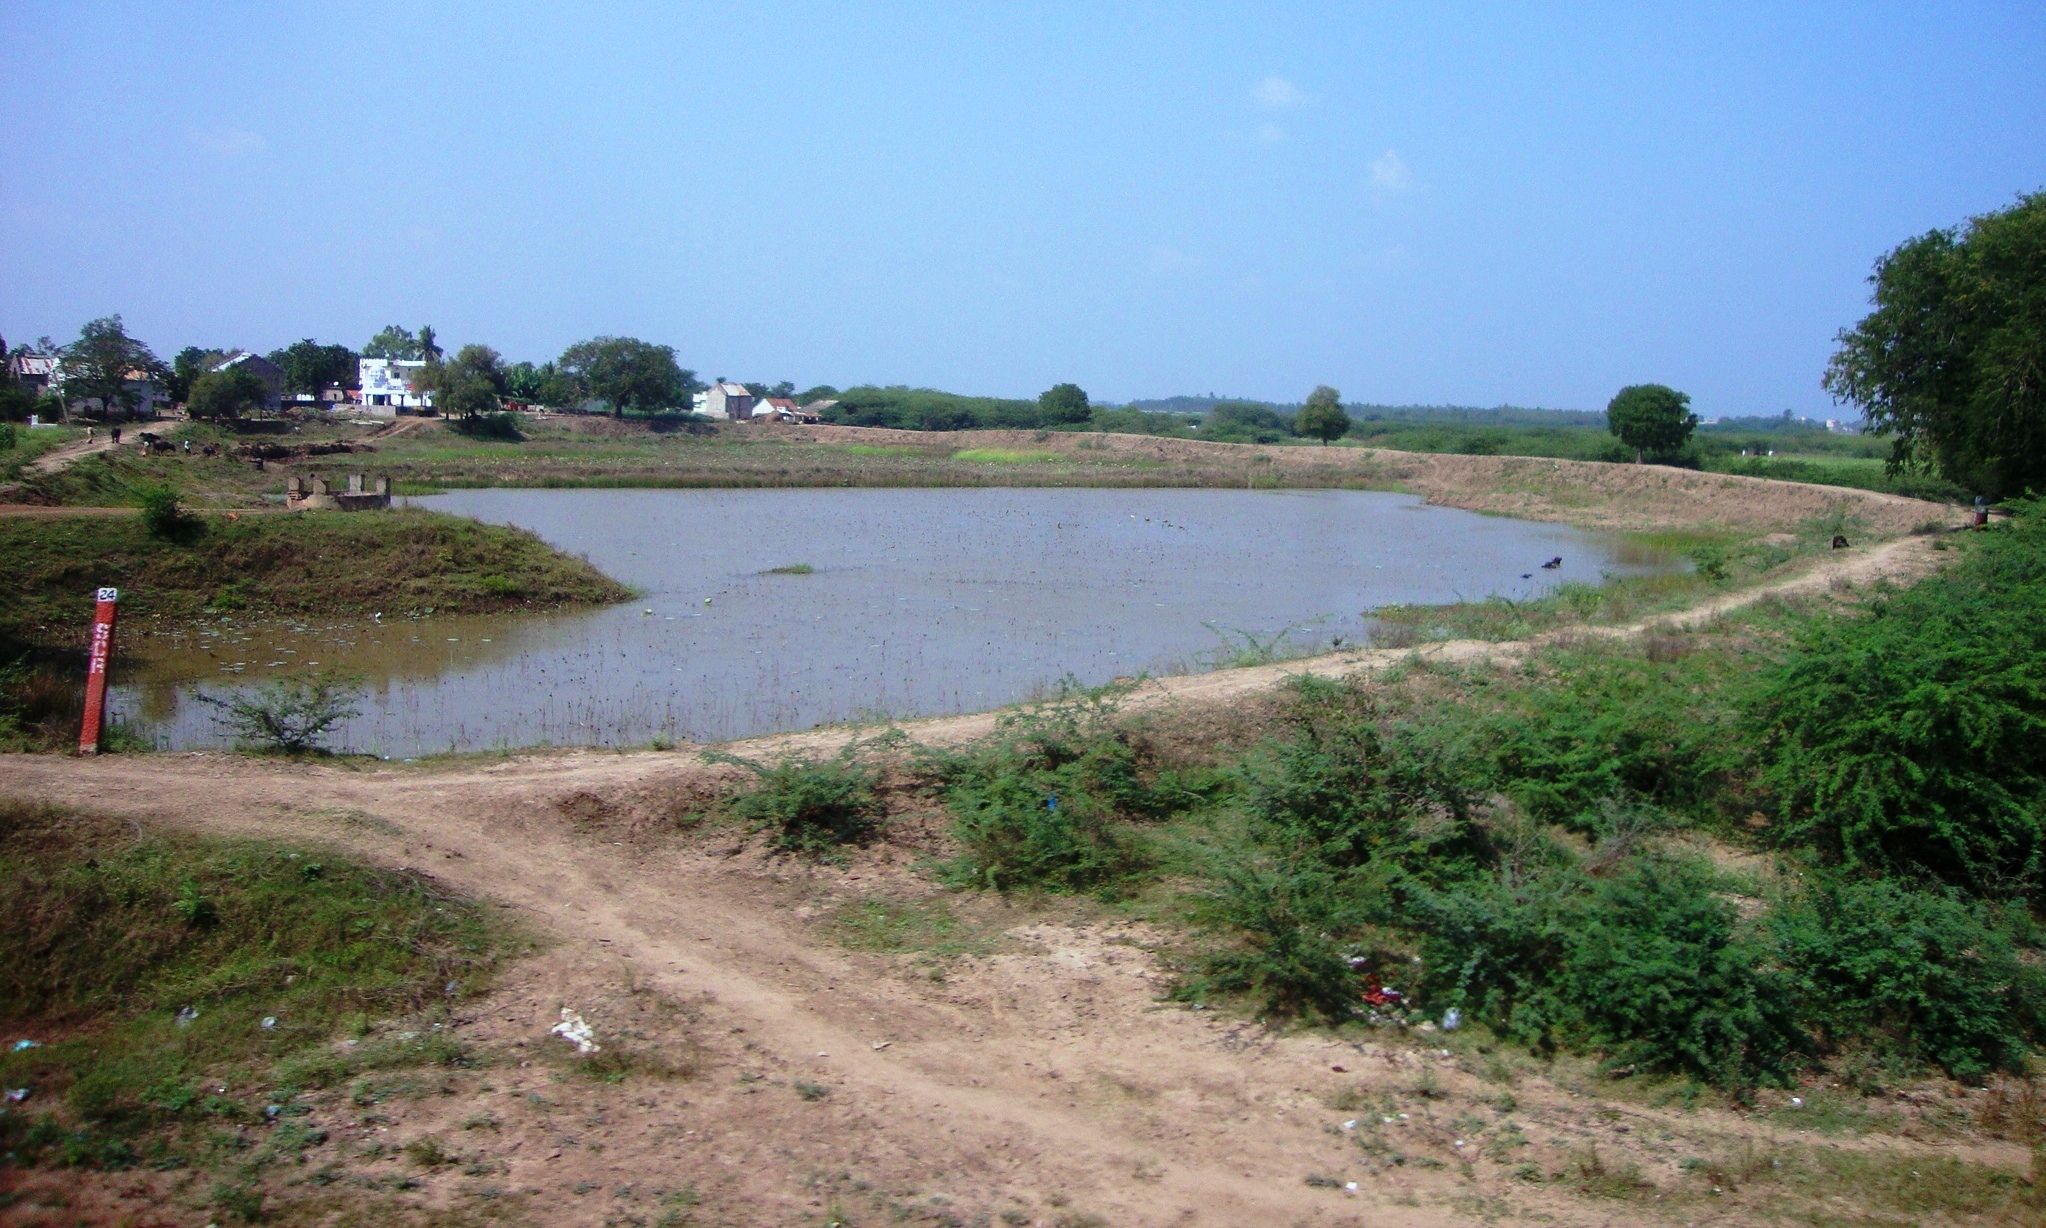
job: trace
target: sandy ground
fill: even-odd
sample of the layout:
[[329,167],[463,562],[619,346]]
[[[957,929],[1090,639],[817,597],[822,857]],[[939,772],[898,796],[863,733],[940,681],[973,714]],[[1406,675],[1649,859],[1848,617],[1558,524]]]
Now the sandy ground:
[[[307,1121],[331,1138],[273,1179],[272,1194],[333,1207],[324,1223],[417,1222],[434,1209],[544,1225],[748,1224],[1343,1225],[1746,1223],[1772,1218],[1770,1194],[1711,1193],[1683,1161],[1750,1147],[1871,1147],[1913,1156],[1955,1155],[2023,1172],[2022,1148],[1903,1137],[1845,1143],[1778,1129],[1763,1115],[1605,1100],[1567,1075],[1416,1033],[1378,1033],[1369,1041],[1287,1033],[1163,1002],[1162,935],[1075,904],[1030,908],[980,896],[949,897],[982,942],[962,955],[861,953],[835,940],[830,918],[866,899],[931,896],[916,867],[933,823],[906,821],[841,867],[776,860],[728,831],[680,832],[673,820],[703,795],[707,770],[694,753],[587,751],[418,768],[293,764],[214,754],[0,757],[0,792],[195,830],[330,847],[420,871],[498,905],[547,943],[457,1017],[457,1034],[493,1061],[477,1071],[435,1072],[423,1085],[318,1098]],[[40,1185],[63,1185],[81,1222],[208,1224],[203,1190],[177,1174],[41,1174]],[[1223,704],[1306,669],[1332,674],[1381,667],[1410,653],[1368,652],[1147,684],[1136,704]],[[1910,577],[1933,563],[1919,537],[1841,553],[1774,591]],[[582,1013],[601,1043],[663,1058],[675,1070],[597,1082],[568,1070],[569,1046],[547,1033],[565,1007]],[[1620,1202],[1588,1196],[1563,1175],[1593,1148],[1608,1167],[1635,1164],[1655,1188]],[[904,727],[928,743],[976,737],[993,718],[968,716]],[[754,741],[731,749],[753,754],[829,745],[844,731]],[[1529,645],[1461,643],[1425,650],[1461,661],[1512,656]],[[392,1151],[429,1135],[459,1159],[427,1169]],[[1668,622],[1706,620],[1761,591],[1722,599]],[[324,1171],[333,1185],[277,1185]]]

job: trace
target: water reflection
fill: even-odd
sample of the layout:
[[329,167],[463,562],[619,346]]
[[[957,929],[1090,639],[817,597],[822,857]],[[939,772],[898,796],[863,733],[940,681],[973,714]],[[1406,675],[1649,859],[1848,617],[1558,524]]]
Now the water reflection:
[[[1300,648],[1363,633],[1362,610],[1392,602],[1433,603],[1501,594],[1522,600],[1566,581],[1671,567],[1614,537],[1439,508],[1403,496],[1360,491],[1008,490],[465,491],[413,503],[529,528],[643,593],[625,606],[578,614],[256,625],[229,617],[176,640],[151,641],[118,675],[117,703],[171,747],[218,744],[210,708],[190,701],[195,685],[214,693],[303,668],[337,668],[366,678],[365,713],[341,732],[349,747],[390,755],[535,744],[638,744],[657,737],[715,740],[881,714],[907,717],[986,709],[1015,701],[1069,673],[1084,682],[1197,667],[1223,647],[1210,625],[1266,638],[1301,623]],[[805,563],[811,574],[764,574]]]

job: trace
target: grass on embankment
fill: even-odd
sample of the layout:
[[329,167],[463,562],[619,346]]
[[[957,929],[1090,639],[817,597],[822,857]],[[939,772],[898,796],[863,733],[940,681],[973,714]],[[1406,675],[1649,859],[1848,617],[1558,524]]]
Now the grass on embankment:
[[96,586],[119,586],[124,623],[155,628],[227,609],[252,615],[401,616],[417,613],[454,614],[601,604],[626,599],[631,593],[583,560],[557,552],[531,533],[430,512],[404,511],[203,518],[200,528],[179,541],[152,537],[140,519],[0,518],[0,570],[10,581],[0,592],[0,635],[34,646],[75,646],[90,614]]
[[[0,1147],[25,1166],[209,1168],[232,1183],[220,1201],[261,1199],[247,1189],[268,1165],[289,1164],[325,1139],[295,1097],[373,1069],[466,1063],[462,1046],[433,1024],[483,988],[511,941],[476,903],[448,894],[415,872],[377,870],[310,847],[189,837],[17,802],[0,803],[0,1025],[9,1044],[0,1053],[0,1085],[27,1093],[0,1113]],[[379,1039],[380,1026],[401,1018],[410,1030]]]
[[[1743,537],[1706,533],[1676,532],[1626,535],[1629,547],[1670,562],[1687,561],[1689,566],[1644,575],[1609,578],[1603,583],[1565,582],[1547,594],[1519,601],[1498,595],[1446,605],[1393,605],[1372,610],[1371,646],[1397,648],[1450,639],[1513,641],[1567,628],[1627,624],[1687,610],[1713,598],[1791,578],[1831,555],[1836,534],[1856,544],[1866,543],[1865,526],[1843,510],[1804,521],[1796,533]],[[1934,549],[1946,549],[1944,541],[1935,541]]]

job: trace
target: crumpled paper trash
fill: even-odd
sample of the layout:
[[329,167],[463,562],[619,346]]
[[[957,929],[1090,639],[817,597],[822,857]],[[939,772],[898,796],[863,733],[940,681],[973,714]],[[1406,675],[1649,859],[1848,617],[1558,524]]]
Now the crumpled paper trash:
[[586,1055],[601,1051],[601,1046],[595,1041],[593,1031],[580,1014],[565,1006],[561,1011],[561,1020],[551,1028],[550,1032],[576,1045],[579,1053]]

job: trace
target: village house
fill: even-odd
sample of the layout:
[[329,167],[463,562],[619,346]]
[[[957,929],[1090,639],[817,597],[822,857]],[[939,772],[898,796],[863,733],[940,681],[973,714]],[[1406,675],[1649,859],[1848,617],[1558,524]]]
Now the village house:
[[15,380],[33,394],[40,396],[50,391],[57,361],[54,356],[28,351],[19,351],[8,358],[8,372]]
[[[137,369],[127,372],[123,383],[124,395],[121,399],[123,406],[136,418],[154,418],[171,404],[169,394],[147,371]],[[72,413],[103,414],[109,411],[99,397],[70,397],[63,392],[66,382],[62,359],[57,359],[52,362],[48,387],[64,400],[67,420]]]
[[245,350],[237,350],[209,366],[208,371],[214,373],[235,369],[245,370],[255,375],[263,383],[265,390],[263,409],[271,414],[281,410],[283,375],[281,369],[261,355]]
[[710,417],[739,421],[749,420],[753,416],[757,399],[744,385],[721,380],[701,395],[703,399],[700,406],[694,406],[696,412]]
[[413,385],[413,374],[426,365],[423,361],[395,359],[361,358],[358,365],[361,404],[377,417],[395,416],[397,410],[403,408],[418,409],[432,407],[432,394],[418,392]]

